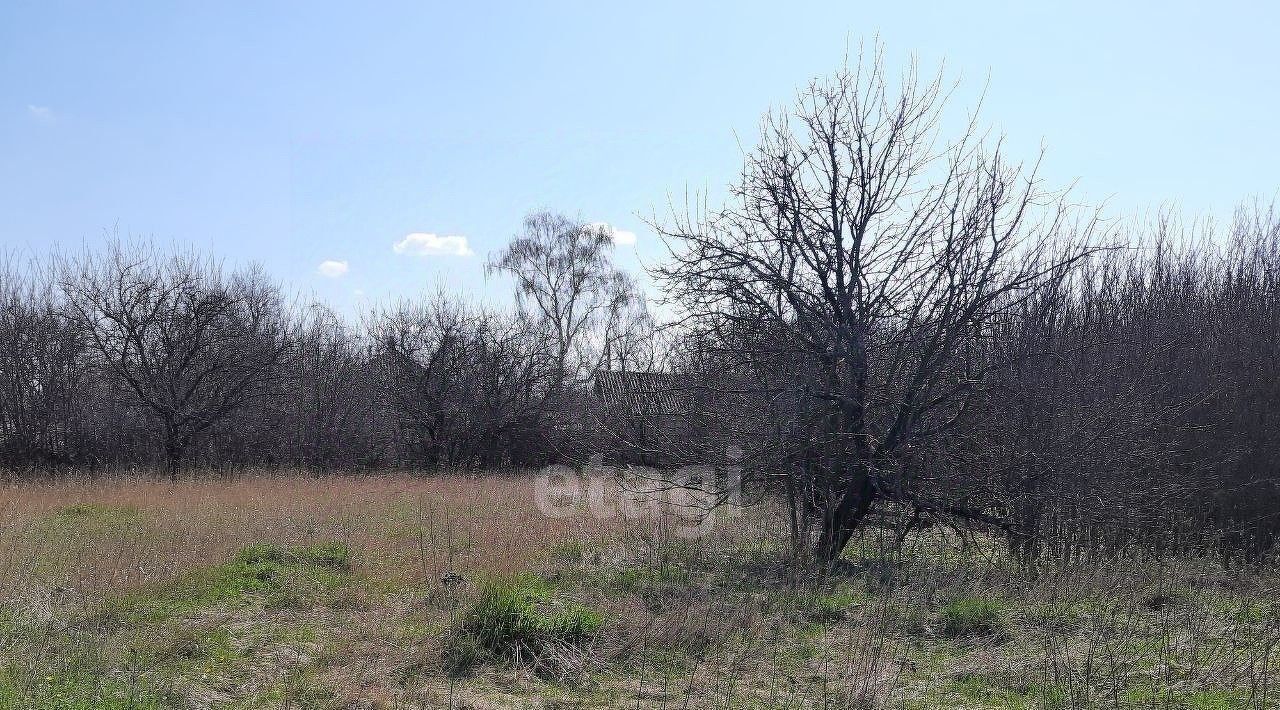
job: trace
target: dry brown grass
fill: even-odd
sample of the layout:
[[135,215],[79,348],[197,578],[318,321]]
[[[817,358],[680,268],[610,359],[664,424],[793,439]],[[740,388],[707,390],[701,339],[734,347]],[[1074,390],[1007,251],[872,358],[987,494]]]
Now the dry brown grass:
[[[446,570],[503,574],[525,569],[552,545],[567,539],[610,541],[626,530],[625,522],[597,520],[589,516],[557,519],[542,515],[535,506],[531,478],[495,475],[442,475],[430,476],[249,476],[228,480],[196,480],[173,484],[132,477],[96,482],[13,485],[0,490],[0,590],[28,589],[32,586],[59,586],[91,596],[170,579],[184,572],[224,562],[245,545],[269,541],[285,545],[304,545],[326,540],[342,541],[354,551],[361,566],[374,574],[399,581],[436,579]],[[49,521],[67,517],[66,529],[51,535]],[[83,522],[75,520],[79,508],[88,511]]]
[[[846,570],[827,578],[794,577],[786,564],[782,522],[766,508],[718,518],[710,537],[684,540],[673,517],[598,519],[588,514],[550,518],[537,508],[531,478],[503,475],[248,477],[167,483],[136,478],[13,486],[0,491],[0,710],[255,707],[283,708],[570,707],[766,708],[779,707],[902,708],[1260,708],[1277,706],[1276,677],[1280,675],[1280,578],[1270,571],[1224,571],[1198,560],[1120,561],[1045,566],[1036,575],[1017,569],[992,541],[967,542],[933,533],[915,535],[899,550],[873,530],[855,541]],[[605,624],[582,648],[552,647],[551,663],[485,662],[452,676],[446,661],[461,619],[488,579],[534,571],[555,588],[554,604],[579,603],[602,613]],[[339,541],[352,551],[352,570],[281,602],[260,591],[149,615],[120,602],[194,595],[246,545],[299,546]],[[451,589],[439,581],[447,570],[467,580]],[[991,606],[998,618],[965,619]]]

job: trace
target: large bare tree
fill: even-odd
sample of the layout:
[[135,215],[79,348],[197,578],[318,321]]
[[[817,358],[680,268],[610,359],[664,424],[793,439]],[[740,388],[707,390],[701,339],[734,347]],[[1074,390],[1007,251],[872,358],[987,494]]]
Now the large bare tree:
[[61,283],[68,317],[80,326],[99,365],[123,387],[128,399],[157,423],[169,477],[174,478],[193,439],[267,391],[267,385],[279,375],[277,367],[290,344],[288,318],[278,289],[256,268],[226,275],[217,263],[191,254],[166,254],[149,245],[113,241],[101,255],[86,255],[63,263]]
[[833,561],[878,501],[897,501],[937,514],[958,515],[1002,525],[993,514],[915,492],[906,483],[908,454],[964,419],[969,398],[1001,363],[999,348],[987,347],[995,323],[1015,315],[1018,303],[1066,275],[1091,252],[1092,215],[1079,219],[1062,194],[1044,191],[1034,169],[1005,161],[1000,142],[987,139],[970,117],[952,136],[943,132],[948,87],[941,74],[921,79],[912,65],[901,77],[890,77],[879,51],[805,87],[792,107],[766,115],[759,139],[722,209],[691,209],[655,225],[671,243],[671,259],[657,274],[688,327],[714,352],[719,373],[733,372],[732,387],[757,387],[756,401],[779,407],[787,423],[768,465],[781,468],[798,505],[815,513],[811,549],[819,562]]

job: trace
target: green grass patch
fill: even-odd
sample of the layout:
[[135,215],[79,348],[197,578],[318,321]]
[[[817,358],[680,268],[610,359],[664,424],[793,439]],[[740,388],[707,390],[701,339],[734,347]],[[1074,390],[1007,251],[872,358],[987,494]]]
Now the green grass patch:
[[1029,706],[1029,699],[1024,695],[999,685],[979,675],[965,675],[950,682],[945,689],[945,693],[963,700],[965,705],[980,705],[985,707],[1014,708],[1025,708]]
[[8,674],[0,673],[0,710],[160,710],[169,707],[157,693],[139,684],[130,684],[118,679],[104,678],[85,672],[45,676],[24,689],[14,683]]
[[548,556],[553,562],[570,565],[579,565],[587,563],[594,557],[598,556],[599,551],[596,545],[582,540],[570,539],[555,544],[548,551]]
[[1178,692],[1167,688],[1136,688],[1128,690],[1124,698],[1132,705],[1143,707],[1155,707],[1176,708],[1188,710],[1240,710],[1255,707],[1243,693],[1223,690],[1203,690],[1187,693]]
[[989,635],[999,630],[1003,627],[1002,606],[997,600],[980,597],[959,597],[943,606],[940,613],[944,632],[950,636]]
[[857,602],[859,598],[850,590],[832,590],[828,591],[803,595],[797,601],[797,607],[807,619],[821,623],[832,623],[844,619],[848,612]]
[[647,599],[663,597],[687,591],[693,584],[693,577],[687,568],[671,565],[648,567],[630,567],[617,571],[609,581],[612,588],[623,593],[632,593]]
[[239,551],[229,563],[189,573],[174,582],[135,590],[110,598],[101,605],[93,617],[96,621],[121,624],[156,623],[205,608],[222,604],[242,603],[250,599],[262,599],[267,608],[298,607],[341,585],[350,577],[350,553],[341,543],[326,543],[300,548],[287,548],[268,543],[248,546]]
[[47,522],[55,524],[69,524],[118,523],[132,521],[140,516],[140,510],[135,506],[117,506],[92,503],[83,503],[59,508],[45,518]]
[[245,655],[237,646],[229,630],[222,627],[210,630],[192,629],[179,629],[168,642],[165,652],[166,660],[176,661],[179,665],[196,665],[205,670],[215,670],[229,667],[244,659]]

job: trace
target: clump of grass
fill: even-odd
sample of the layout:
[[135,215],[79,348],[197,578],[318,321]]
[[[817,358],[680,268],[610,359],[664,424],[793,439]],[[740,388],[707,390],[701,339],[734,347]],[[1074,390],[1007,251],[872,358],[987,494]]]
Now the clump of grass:
[[235,555],[234,562],[244,568],[261,572],[268,572],[289,565],[302,565],[328,569],[336,571],[349,571],[351,566],[349,549],[341,542],[325,542],[307,547],[298,547],[284,548],[273,543],[252,544],[243,548]]
[[310,709],[332,708],[336,706],[333,692],[325,686],[312,667],[292,668],[267,691],[264,698],[274,707]]
[[599,549],[591,543],[578,539],[569,539],[552,545],[548,551],[548,556],[555,562],[571,565],[579,565],[589,562],[594,558],[599,556]]
[[851,589],[841,587],[830,589],[808,589],[802,590],[774,589],[761,595],[762,609],[781,614],[798,624],[812,623],[820,624],[830,624],[845,619],[860,599]]
[[950,636],[986,635],[998,631],[1002,626],[1002,606],[998,601],[982,597],[960,597],[944,605],[941,610],[941,615],[944,632]]
[[822,623],[829,623],[841,620],[845,617],[849,609],[854,606],[857,600],[854,594],[848,591],[837,591],[813,595],[807,601],[807,615],[810,619]]
[[204,661],[209,667],[229,664],[241,659],[243,655],[236,647],[230,631],[224,628],[211,630],[195,628],[180,628],[167,642],[159,655],[160,659],[183,661]]
[[538,575],[522,574],[493,580],[484,585],[478,597],[463,614],[460,625],[446,646],[446,662],[452,672],[463,672],[488,659],[529,663],[537,669],[562,669],[564,658],[579,656],[585,643],[603,624],[603,617],[598,611],[574,602],[557,599],[549,582]]
[[296,559],[306,564],[336,571],[345,572],[350,571],[352,565],[350,549],[343,543],[335,541],[330,541],[295,550]]
[[694,584],[693,576],[687,568],[670,565],[648,567],[627,567],[616,572],[608,582],[608,586],[620,592],[639,596],[652,609],[656,610],[665,606],[667,601],[673,598],[687,596]]

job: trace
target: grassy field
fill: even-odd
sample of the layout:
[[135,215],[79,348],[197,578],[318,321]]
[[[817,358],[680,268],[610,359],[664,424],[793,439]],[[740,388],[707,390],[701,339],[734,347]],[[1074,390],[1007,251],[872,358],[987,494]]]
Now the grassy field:
[[495,476],[275,477],[170,484],[137,480],[14,486],[0,492],[0,708],[434,708],[438,707],[897,708],[1251,708],[1280,706],[1280,574],[1226,571],[1199,560],[1059,564],[1028,573],[1012,564],[997,544],[934,533],[913,536],[901,550],[873,531],[856,540],[838,572],[823,580],[789,570],[782,521],[761,508],[718,515],[708,537],[686,539],[672,519],[543,515],[527,478]]

